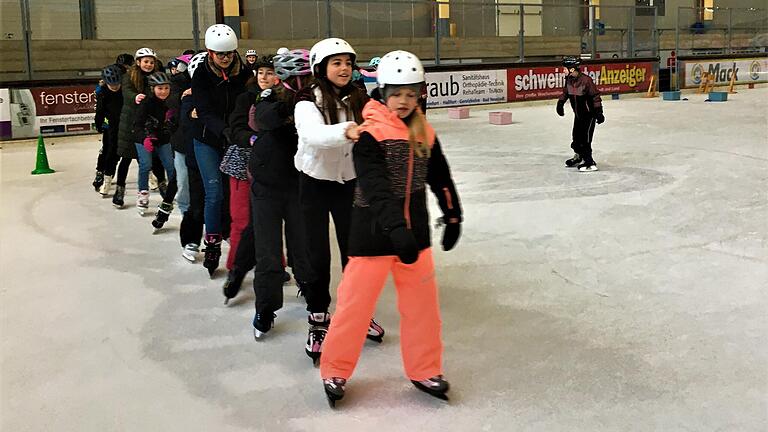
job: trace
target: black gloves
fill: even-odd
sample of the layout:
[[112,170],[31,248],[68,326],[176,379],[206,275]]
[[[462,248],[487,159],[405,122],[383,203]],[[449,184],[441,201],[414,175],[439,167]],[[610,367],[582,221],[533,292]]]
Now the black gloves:
[[564,110],[565,101],[560,101],[559,99],[557,103],[556,110],[557,114],[562,117],[563,116],[565,115]]
[[442,243],[443,250],[450,251],[454,247],[458,240],[460,236],[461,232],[461,222],[453,222],[451,223],[447,223],[443,234]]
[[601,124],[605,121],[605,117],[604,117],[602,108],[597,108],[595,112],[595,117],[597,124]]
[[404,226],[400,226],[390,231],[390,239],[397,255],[401,262],[405,264],[412,264],[417,261],[419,252],[417,243],[412,231]]

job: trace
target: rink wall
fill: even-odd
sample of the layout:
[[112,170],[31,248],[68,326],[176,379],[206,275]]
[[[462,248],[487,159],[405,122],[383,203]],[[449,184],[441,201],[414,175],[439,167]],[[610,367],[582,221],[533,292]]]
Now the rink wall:
[[696,88],[700,86],[703,74],[708,73],[714,77],[714,86],[729,86],[732,79],[736,85],[763,83],[768,82],[768,54],[758,54],[751,56],[736,55],[726,56],[682,56],[678,58],[681,88]]

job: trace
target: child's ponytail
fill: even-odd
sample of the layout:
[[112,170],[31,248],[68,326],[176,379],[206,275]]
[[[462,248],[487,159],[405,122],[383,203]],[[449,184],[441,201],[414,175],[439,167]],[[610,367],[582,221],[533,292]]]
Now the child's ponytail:
[[409,142],[415,153],[419,157],[430,157],[431,152],[430,143],[427,142],[428,138],[426,131],[426,119],[418,106],[413,112],[412,117],[408,125],[409,131]]

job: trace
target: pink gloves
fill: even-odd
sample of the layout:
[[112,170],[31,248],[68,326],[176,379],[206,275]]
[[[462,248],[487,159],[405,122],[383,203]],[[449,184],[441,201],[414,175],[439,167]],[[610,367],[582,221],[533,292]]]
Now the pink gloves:
[[154,148],[154,143],[157,139],[153,137],[146,137],[143,142],[143,145],[147,152],[153,152]]

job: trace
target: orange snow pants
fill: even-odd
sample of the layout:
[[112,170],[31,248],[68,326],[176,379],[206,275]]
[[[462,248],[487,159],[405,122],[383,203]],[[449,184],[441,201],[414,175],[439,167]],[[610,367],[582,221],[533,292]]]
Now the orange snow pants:
[[364,345],[370,318],[374,315],[376,304],[388,276],[392,272],[397,292],[397,305],[401,317],[400,324],[401,350],[406,376],[412,380],[423,380],[442,374],[442,358],[441,323],[431,248],[420,251],[418,260],[410,265],[405,265],[395,256],[361,257],[350,257],[337,292],[337,306],[324,342],[320,368],[322,378],[338,377],[347,379],[352,375]]

